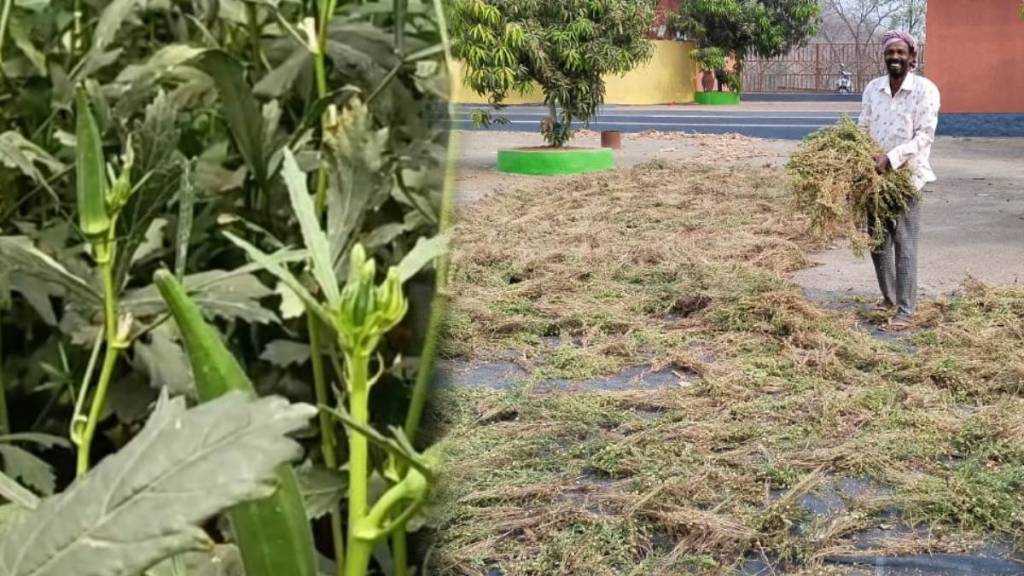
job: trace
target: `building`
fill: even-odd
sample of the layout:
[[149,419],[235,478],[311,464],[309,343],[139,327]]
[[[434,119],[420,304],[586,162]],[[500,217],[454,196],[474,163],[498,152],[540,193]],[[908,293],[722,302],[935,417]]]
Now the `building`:
[[942,104],[938,133],[945,135],[970,136],[1024,136],[1024,20],[1019,17],[1020,0],[929,0],[927,18],[928,60],[927,77],[937,84],[941,92]]

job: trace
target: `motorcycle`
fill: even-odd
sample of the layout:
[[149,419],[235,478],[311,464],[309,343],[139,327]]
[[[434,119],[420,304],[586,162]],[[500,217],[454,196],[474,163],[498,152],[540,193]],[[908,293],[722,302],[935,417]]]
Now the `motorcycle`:
[[838,94],[848,94],[852,92],[853,83],[852,80],[852,73],[846,70],[845,66],[841,64],[840,78],[836,80],[836,90]]

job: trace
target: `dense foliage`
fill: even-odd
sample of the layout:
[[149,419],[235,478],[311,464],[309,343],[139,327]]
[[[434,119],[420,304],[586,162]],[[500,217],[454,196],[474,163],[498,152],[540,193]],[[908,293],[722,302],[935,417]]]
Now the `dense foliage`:
[[[447,12],[452,28],[453,52],[466,66],[466,81],[471,88],[499,107],[510,93],[524,90],[535,84],[542,89],[551,116],[543,123],[544,138],[553,146],[563,146],[571,137],[573,120],[588,122],[596,113],[604,98],[606,75],[626,73],[650,58],[651,44],[646,38],[653,19],[654,0],[568,0],[557,2],[537,0],[446,0]],[[488,116],[480,114],[477,119],[487,123]]]
[[672,26],[685,34],[703,49],[717,48],[731,55],[735,60],[735,73],[739,72],[746,57],[752,53],[767,58],[782,55],[799,46],[816,33],[820,11],[819,1],[815,0],[688,0],[681,3],[679,10],[672,19]]
[[[252,386],[235,388],[321,406],[321,418],[300,434],[305,456],[294,472],[322,562],[342,555],[352,522],[363,522],[380,495],[401,484],[395,505],[386,509],[391,544],[376,563],[407,573],[406,529],[422,497],[409,498],[408,482],[429,479],[415,441],[429,373],[434,282],[442,281],[445,215],[443,185],[447,137],[435,118],[448,89],[439,1],[399,0],[371,3],[279,1],[4,0],[0,19],[0,457],[4,474],[0,495],[23,504],[41,495],[46,506],[88,509],[99,475],[157,421],[188,403],[217,401],[200,389],[211,360],[186,347],[182,319],[169,313],[166,288],[151,281],[163,269],[181,288],[180,296],[195,304]],[[258,444],[246,444],[215,473],[208,467],[182,468],[183,483],[205,474],[208,507],[184,512],[169,503],[148,511],[143,523],[105,525],[109,538],[151,526],[137,536],[169,538],[158,552],[168,556],[214,539],[217,554],[240,555],[250,576],[258,576],[243,545],[246,535],[235,506],[230,524],[208,523],[205,532],[175,523],[207,521],[208,515],[267,492],[266,467],[293,460],[298,450],[263,455]],[[376,339],[356,357],[335,325],[334,294],[383,282],[402,313],[386,325],[375,323]],[[140,467],[171,466],[174,441],[198,446],[209,431],[199,427],[140,451]],[[358,411],[351,405],[356,363],[373,370],[361,382],[368,395]],[[174,556],[171,568],[154,567],[152,574],[184,574],[203,558]],[[345,478],[352,442],[365,447],[360,479]],[[0,530],[9,535],[24,506],[7,504]],[[17,544],[38,551],[59,545],[45,533]],[[97,574],[130,574],[88,564],[96,558],[77,556],[78,569]],[[296,414],[287,404],[254,404],[252,410]],[[357,507],[347,505],[353,487],[369,485]],[[152,409],[162,393],[175,408]],[[221,419],[253,417],[238,407]],[[330,301],[330,318],[311,311]],[[236,462],[255,459],[252,474]],[[358,276],[349,271],[358,259],[365,261]],[[355,325],[377,321],[360,313]],[[293,420],[278,433],[301,428]]]

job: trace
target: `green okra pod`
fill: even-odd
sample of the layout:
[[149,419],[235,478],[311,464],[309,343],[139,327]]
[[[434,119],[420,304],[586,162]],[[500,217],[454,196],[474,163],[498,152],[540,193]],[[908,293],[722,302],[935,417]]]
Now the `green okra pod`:
[[[269,498],[233,507],[229,514],[247,576],[317,576],[312,535],[294,471],[288,464],[278,468],[279,489]],[[208,401],[234,390],[256,394],[251,381],[221,339],[219,333],[204,320],[200,311],[170,271],[160,270],[154,275],[154,280],[181,332],[194,374],[196,388],[200,401]]]
[[83,89],[78,89],[76,96],[76,187],[80,226],[83,233],[90,239],[105,235],[111,226],[111,219],[107,211],[106,200],[108,185],[101,136],[95,119],[91,110],[87,94]]

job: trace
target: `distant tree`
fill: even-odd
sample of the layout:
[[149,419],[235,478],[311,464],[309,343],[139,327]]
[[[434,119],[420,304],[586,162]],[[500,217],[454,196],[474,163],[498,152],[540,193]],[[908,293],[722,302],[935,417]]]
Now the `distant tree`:
[[919,41],[924,42],[927,5],[927,0],[822,0],[823,24],[821,28],[822,36],[828,42],[844,42],[867,43],[877,40],[880,35],[889,29],[901,29],[913,34]]
[[[510,93],[525,90],[535,83],[542,89],[550,114],[542,129],[546,142],[555,147],[563,146],[571,137],[573,120],[589,122],[605,99],[605,75],[626,73],[650,58],[653,48],[647,36],[654,18],[654,0],[445,0],[446,12],[450,20],[453,53],[466,65],[466,83],[498,109]],[[475,118],[481,122],[489,122],[489,115],[481,114]]]
[[817,32],[820,11],[819,0],[687,0],[682,3],[672,25],[693,40],[703,49],[718,48],[731,55],[735,61],[734,74],[737,78],[745,59],[749,54],[769,58],[782,55],[803,44]]

